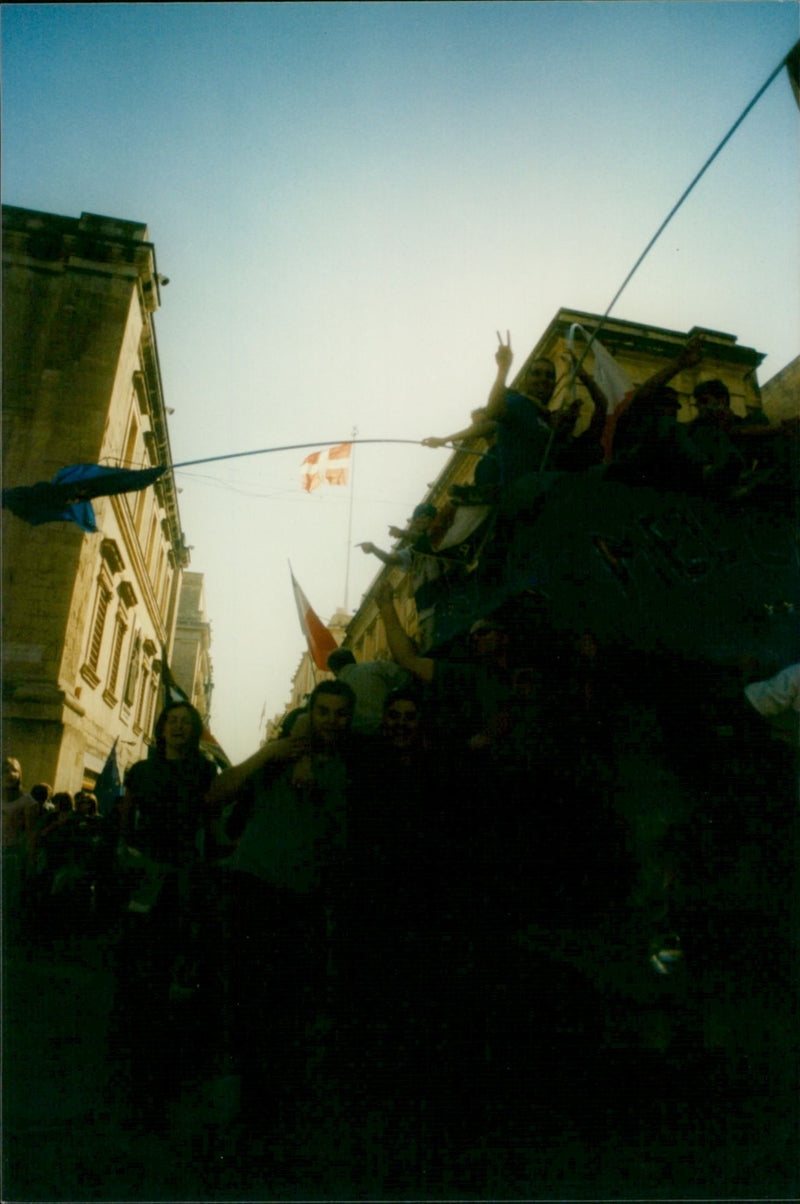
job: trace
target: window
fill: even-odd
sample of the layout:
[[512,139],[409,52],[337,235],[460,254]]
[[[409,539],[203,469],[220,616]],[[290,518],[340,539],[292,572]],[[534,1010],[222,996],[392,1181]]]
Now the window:
[[152,731],[156,701],[158,693],[159,684],[157,675],[155,671],[151,674],[150,691],[150,695],[147,712],[146,721],[146,731],[152,735]]
[[89,644],[86,661],[81,670],[82,675],[92,686],[97,685],[99,681],[98,670],[108,609],[112,594],[108,583],[102,575],[98,582],[98,588]]
[[138,631],[133,641],[123,695],[124,704],[129,707],[133,706],[136,696],[136,690],[141,664],[141,635]]
[[160,598],[161,582],[166,558],[163,546],[159,549],[153,581],[153,590],[158,602]]
[[106,688],[103,694],[104,700],[110,705],[114,705],[116,701],[116,689],[124,640],[127,633],[126,612],[124,607],[120,605],[116,616],[111,658]]
[[141,686],[134,724],[134,730],[138,732],[142,731],[142,722],[148,691],[149,668],[148,664],[143,662],[141,672]]
[[138,491],[136,495],[136,507],[134,517],[134,524],[137,534],[140,534],[143,526],[143,520],[149,492],[149,487]]
[[155,544],[156,535],[158,528],[158,516],[155,512],[152,517],[145,556],[145,561],[149,572],[151,568],[153,551]]
[[141,414],[146,415],[149,408],[146,384],[143,371],[138,370],[133,373],[133,386],[139,410]]
[[123,466],[127,468],[134,467],[136,446],[138,435],[138,426],[136,416],[132,413],[124,451]]
[[166,615],[169,596],[170,587],[172,579],[172,571],[168,565],[164,579],[162,594],[160,600],[160,610],[162,615]]

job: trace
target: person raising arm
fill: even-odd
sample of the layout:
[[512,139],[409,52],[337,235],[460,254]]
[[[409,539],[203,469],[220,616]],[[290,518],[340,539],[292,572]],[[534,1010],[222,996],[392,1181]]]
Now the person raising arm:
[[385,630],[391,653],[397,663],[419,680],[428,684],[433,681],[436,663],[433,658],[420,656],[417,647],[402,626],[394,604],[394,590],[388,581],[382,581],[378,586],[375,593],[375,599]]
[[506,381],[513,359],[513,353],[510,342],[510,335],[507,331],[507,342],[503,343],[501,336],[498,332],[499,345],[495,357],[497,372],[484,408],[472,411],[470,425],[462,430],[446,437],[428,437],[422,441],[424,446],[438,448],[450,443],[473,438],[491,438],[496,431],[496,422],[506,414]]
[[311,735],[298,733],[298,723],[291,735],[264,743],[251,757],[241,763],[224,771],[214,779],[206,796],[207,806],[214,812],[219,811],[238,795],[247,781],[268,765],[278,767],[292,761],[299,762],[311,752]]

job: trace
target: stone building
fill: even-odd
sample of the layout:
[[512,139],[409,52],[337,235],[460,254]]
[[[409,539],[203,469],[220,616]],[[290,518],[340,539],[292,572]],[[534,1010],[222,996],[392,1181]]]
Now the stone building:
[[797,356],[766,383],[761,389],[763,407],[771,422],[777,422],[791,420],[797,421],[800,416],[800,356]]
[[[71,792],[96,779],[116,738],[121,769],[144,755],[158,705],[162,653],[172,645],[182,573],[188,559],[171,472],[141,492],[96,499],[97,534],[85,534],[75,523],[57,522],[34,527],[3,511],[3,748],[22,761],[25,786],[42,779]],[[158,275],[154,248],[144,224],[83,213],[78,219],[5,206],[3,210],[3,474],[6,488],[51,479],[58,469],[78,462],[139,468],[172,462],[153,318],[164,279]]]
[[[731,407],[740,417],[763,404],[756,371],[764,356],[761,352],[739,345],[734,335],[697,327],[685,333],[614,318],[605,321],[599,340],[636,384],[644,381],[675,356],[691,334],[704,334],[704,357],[698,366],[679,373],[669,382],[681,397],[680,421],[690,422],[697,414],[691,395],[698,381],[715,377],[724,380],[731,394]],[[387,577],[394,587],[396,606],[404,627],[414,637],[417,631],[416,610],[407,575],[401,568],[381,566],[349,623],[343,643],[353,651],[358,661],[390,657],[386,637],[373,598],[377,583]],[[557,313],[509,382],[512,388],[519,384],[530,361],[539,357],[548,357],[555,363],[559,379],[549,407],[556,411],[568,400],[569,376],[564,358],[572,325],[579,324],[591,335],[601,316],[562,307]],[[422,500],[441,507],[446,502],[451,485],[472,481],[476,457],[463,450],[454,453]],[[579,434],[588,424],[593,406],[585,389],[578,383],[575,395],[583,401],[583,413],[577,429]],[[793,401],[785,402],[796,416],[800,409],[796,388]],[[474,440],[471,450],[482,451],[486,445],[480,440]],[[586,344],[578,338],[576,351],[579,355]],[[593,354],[589,353],[585,366],[591,371]],[[487,394],[492,376],[487,367]]]
[[182,577],[173,649],[170,666],[173,677],[208,724],[210,718],[211,698],[213,687],[212,665],[210,653],[211,639],[211,627],[207,617],[203,573],[184,572]]

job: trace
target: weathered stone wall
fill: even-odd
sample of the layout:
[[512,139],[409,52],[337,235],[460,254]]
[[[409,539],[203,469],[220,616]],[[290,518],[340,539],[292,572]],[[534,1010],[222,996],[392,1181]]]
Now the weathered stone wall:
[[[40,779],[71,792],[94,780],[116,738],[122,768],[146,753],[145,741],[158,703],[157,685],[162,647],[171,644],[177,582],[186,559],[171,479],[144,492],[94,501],[98,532],[89,535],[67,521],[32,527],[6,510],[3,514],[3,752],[21,758],[26,786]],[[158,288],[153,249],[141,224],[83,215],[79,220],[4,207],[3,288],[3,475],[5,488],[51,479],[59,468],[78,463],[141,466],[169,461],[169,452],[151,314],[157,304]],[[108,592],[106,619],[94,659],[90,655],[100,580]]]

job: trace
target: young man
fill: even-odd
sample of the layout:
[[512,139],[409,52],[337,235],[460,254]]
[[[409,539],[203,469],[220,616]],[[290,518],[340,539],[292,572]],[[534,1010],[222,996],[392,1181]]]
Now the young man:
[[513,359],[510,338],[504,343],[498,334],[500,342],[495,357],[497,373],[484,409],[473,412],[473,420],[469,427],[446,437],[430,437],[423,440],[424,446],[441,447],[447,443],[475,438],[497,439],[479,463],[475,473],[474,489],[463,494],[465,500],[474,502],[496,500],[498,490],[506,489],[517,480],[540,469],[550,442],[554,417],[548,406],[556,386],[556,368],[550,359],[536,358],[528,364],[519,389],[511,390],[506,387],[506,381]]
[[363,766],[352,803],[350,832],[351,884],[347,922],[343,925],[351,999],[348,1011],[348,1046],[358,1088],[353,1107],[384,1108],[393,1100],[406,1110],[420,1097],[429,1098],[430,1080],[442,1077],[440,1048],[448,1029],[436,1018],[452,1012],[453,976],[447,952],[452,948],[450,915],[455,876],[462,891],[466,868],[457,861],[462,801],[449,796],[454,786],[437,749],[428,747],[429,717],[419,685],[394,689],[385,700],[381,732],[363,745]]
[[482,748],[485,744],[484,729],[511,695],[511,675],[509,667],[509,635],[502,623],[492,618],[482,619],[473,624],[470,634],[471,663],[458,663],[421,655],[401,624],[394,605],[392,587],[385,581],[378,586],[375,597],[392,654],[397,663],[420,682],[431,687],[432,711],[437,729],[454,751]]
[[703,336],[698,334],[690,337],[674,358],[627,395],[606,420],[603,441],[606,462],[623,463],[635,483],[681,488],[681,474],[689,471],[689,465],[681,445],[680,430],[677,418],[681,403],[679,393],[668,385],[678,373],[699,366],[703,356]]
[[431,534],[438,516],[437,508],[429,503],[421,503],[415,507],[405,532],[390,526],[389,533],[401,542],[401,547],[392,552],[383,551],[370,541],[364,541],[358,545],[365,553],[375,555],[384,565],[401,567],[410,574],[410,584],[417,611],[418,627],[418,641],[423,651],[427,651],[433,643],[435,631],[435,610],[440,580],[448,568],[447,560],[437,555],[431,540]]
[[347,773],[343,754],[355,707],[355,695],[344,682],[324,681],[313,690],[308,706],[308,731],[265,743],[248,760],[223,772],[213,782],[207,796],[207,804],[214,812],[248,791],[254,811],[228,864],[231,869],[250,875],[278,889],[307,895],[318,885],[322,867],[314,855],[313,843],[320,834],[322,824],[336,825],[343,821],[344,795]]
[[264,1096],[269,1092],[285,1092],[293,1102],[303,1090],[311,1024],[326,1008],[329,992],[330,931],[335,921],[346,865],[349,770],[346,748],[356,698],[344,682],[324,681],[315,688],[309,701],[307,732],[268,742],[244,762],[222,773],[211,786],[206,800],[212,811],[235,799],[253,809],[228,862],[229,940],[233,1001],[233,1047],[242,1074],[243,1108],[251,1123],[270,1117]]

